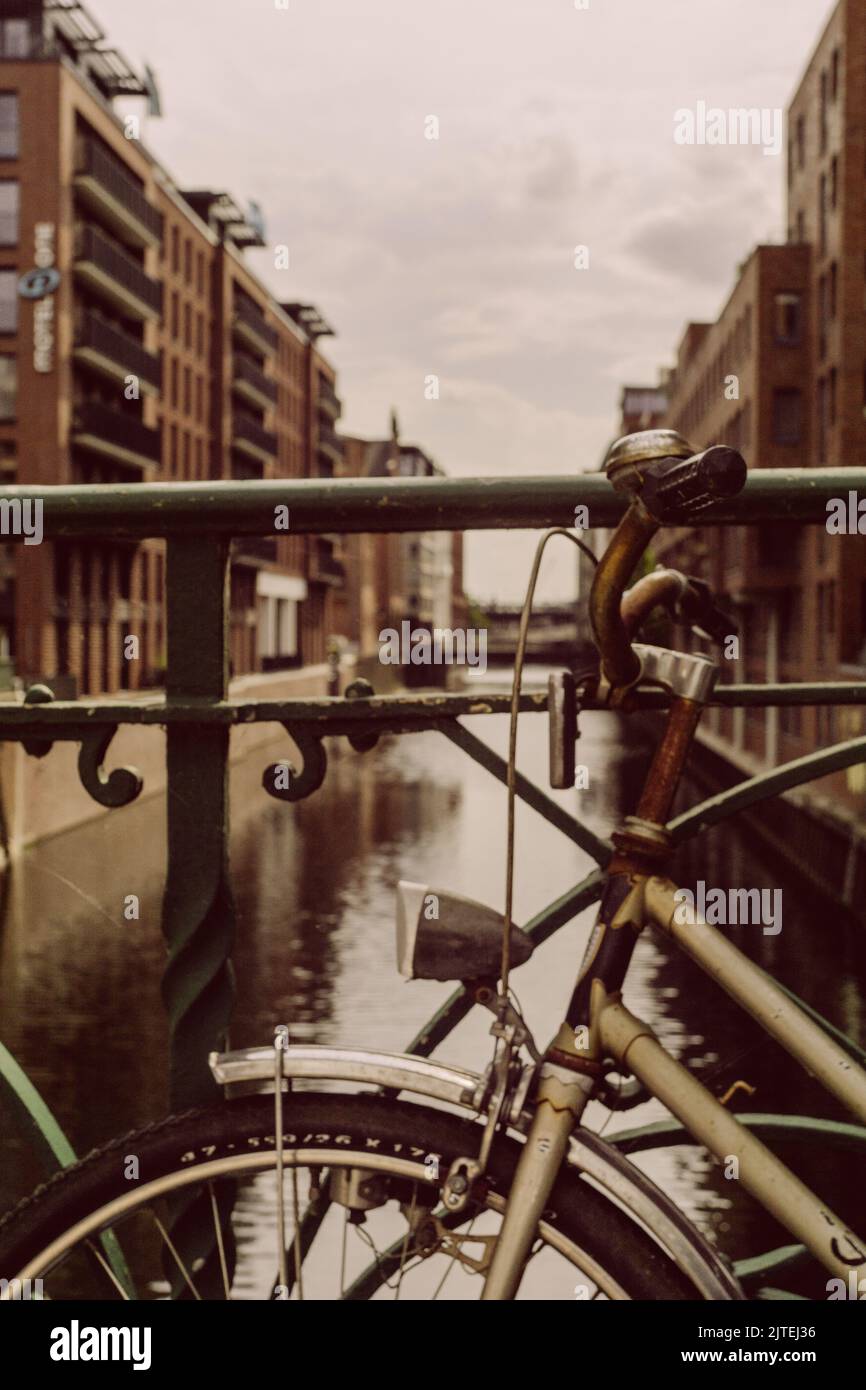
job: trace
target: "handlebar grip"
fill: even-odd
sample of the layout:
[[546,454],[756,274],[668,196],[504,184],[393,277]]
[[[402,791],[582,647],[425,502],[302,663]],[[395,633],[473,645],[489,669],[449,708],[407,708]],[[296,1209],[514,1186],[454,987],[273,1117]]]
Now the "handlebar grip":
[[727,446],[717,445],[687,459],[658,459],[644,469],[640,497],[653,519],[661,524],[688,520],[718,502],[736,496],[746,484],[747,466],[741,454]]

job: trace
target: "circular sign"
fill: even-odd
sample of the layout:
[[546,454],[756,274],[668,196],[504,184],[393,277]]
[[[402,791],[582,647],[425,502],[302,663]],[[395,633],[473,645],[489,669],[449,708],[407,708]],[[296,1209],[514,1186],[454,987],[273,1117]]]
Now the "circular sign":
[[19,296],[28,299],[40,299],[54,292],[59,286],[61,279],[61,274],[56,268],[51,267],[43,269],[35,269],[22,276],[18,285]]

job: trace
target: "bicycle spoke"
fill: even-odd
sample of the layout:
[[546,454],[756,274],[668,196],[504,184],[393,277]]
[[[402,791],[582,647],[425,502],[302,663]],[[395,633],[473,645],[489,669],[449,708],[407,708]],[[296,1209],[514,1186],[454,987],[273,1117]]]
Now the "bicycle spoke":
[[96,1260],[101,1267],[108,1278],[120,1294],[123,1301],[131,1301],[129,1295],[115,1275],[108,1262],[96,1246],[92,1242],[88,1240],[85,1245],[89,1252]]
[[409,1215],[406,1219],[407,1227],[402,1249],[397,1281],[394,1294],[394,1300],[398,1302],[404,1273],[406,1255],[412,1230],[412,1218],[415,1211],[417,1195],[417,1183],[413,1183],[412,1196]]
[[168,1233],[160,1218],[155,1213],[151,1213],[153,1220],[185,1281],[197,1302],[202,1300],[194,1283]]
[[[455,1236],[454,1248],[450,1260],[434,1293],[431,1301],[435,1301],[438,1297],[446,1281],[456,1264],[459,1250],[459,1245]],[[476,1218],[477,1217],[473,1216],[466,1233],[467,1238],[470,1235]]]
[[297,1199],[297,1168],[292,1165],[292,1219],[295,1224],[295,1232],[292,1239],[292,1247],[295,1252],[295,1282],[297,1286],[297,1301],[303,1302],[303,1277],[301,1268],[304,1257],[300,1251],[300,1203]]
[[345,1211],[342,1233],[341,1255],[340,1278],[340,1298],[342,1301],[345,1291],[345,1273],[346,1257],[347,1233],[349,1218],[348,1207]]
[[222,1230],[213,1184],[209,1181],[208,1185],[214,1222],[214,1227],[217,1243],[224,1290],[226,1301],[231,1301],[231,1297]]

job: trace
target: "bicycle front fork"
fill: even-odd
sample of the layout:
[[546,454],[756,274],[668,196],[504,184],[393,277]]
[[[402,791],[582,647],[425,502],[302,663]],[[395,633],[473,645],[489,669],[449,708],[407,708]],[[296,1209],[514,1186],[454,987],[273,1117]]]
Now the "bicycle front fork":
[[574,1049],[574,1031],[564,1023],[541,1068],[535,1113],[508,1197],[506,1212],[485,1282],[481,1301],[511,1300],[515,1297],[539,1223],[555,1181],[564,1161],[572,1131],[579,1122],[596,1082],[596,1075],[575,1072],[549,1058],[552,1051]]

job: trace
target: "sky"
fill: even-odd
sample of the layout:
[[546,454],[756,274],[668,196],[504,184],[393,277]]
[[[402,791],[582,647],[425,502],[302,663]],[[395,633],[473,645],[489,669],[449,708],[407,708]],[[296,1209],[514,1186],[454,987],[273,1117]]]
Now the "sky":
[[[678,109],[786,108],[833,6],[825,0],[479,0],[284,0],[199,0],[87,0],[88,7],[134,67],[148,62],[157,74],[165,114],[148,120],[143,139],[181,186],[218,188],[264,209],[269,246],[288,246],[288,268],[276,268],[273,249],[248,253],[250,263],[279,299],[313,301],[337,331],[321,344],[338,369],[344,432],[387,436],[390,409],[396,408],[403,440],[421,445],[451,476],[575,474],[596,468],[616,429],[621,385],[655,383],[659,366],[671,363],[686,321],[715,318],[733,286],[737,267],[757,242],[783,240],[784,153],[766,155],[760,145],[686,145],[673,139]],[[529,532],[475,533],[466,539],[466,590],[476,598],[520,601],[535,540]],[[574,593],[573,547],[549,545],[537,597],[542,601]]]

